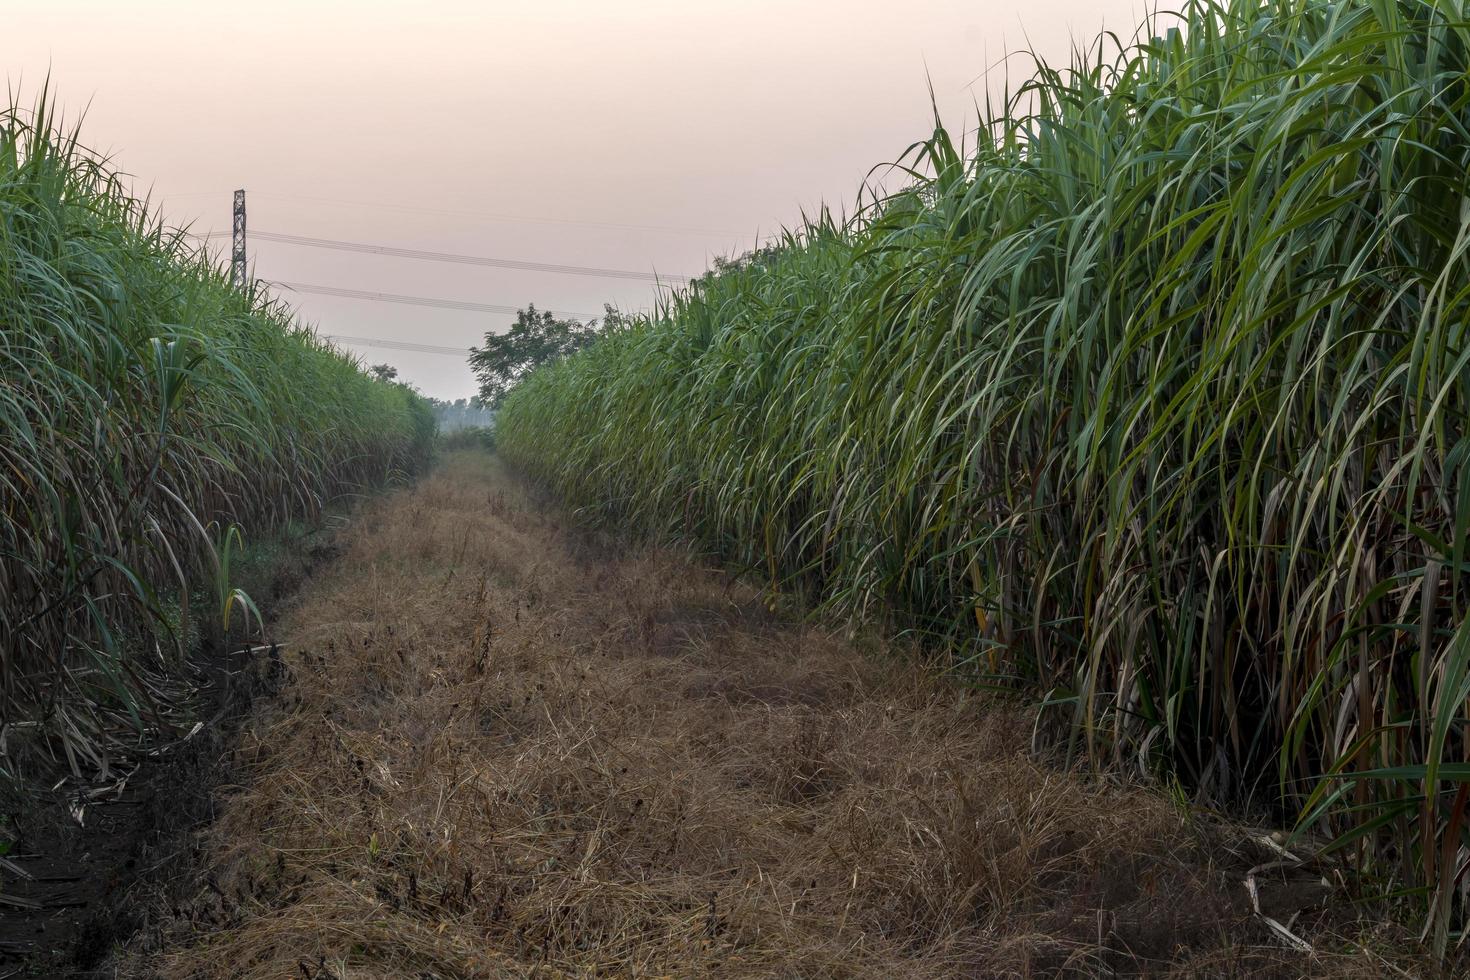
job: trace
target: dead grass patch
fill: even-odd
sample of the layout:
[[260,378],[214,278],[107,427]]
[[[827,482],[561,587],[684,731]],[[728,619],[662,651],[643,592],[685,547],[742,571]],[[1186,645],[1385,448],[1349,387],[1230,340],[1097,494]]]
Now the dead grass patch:
[[[601,548],[591,556],[552,511],[538,508],[486,457],[455,456],[416,488],[368,506],[343,538],[344,555],[309,586],[286,627],[288,679],[279,698],[259,707],[237,750],[249,780],[223,800],[194,896],[163,911],[124,957],[125,973],[171,977],[823,976],[1250,975],[1382,975],[1388,965],[1364,953],[1303,955],[1281,949],[1252,916],[1240,875],[1261,860],[1238,830],[1187,814],[1143,788],[1053,770],[1028,758],[1026,712],[936,680],[920,669],[864,657],[833,633],[775,622],[751,591],[665,551]],[[1314,895],[1294,927],[1317,937],[1334,921]]]

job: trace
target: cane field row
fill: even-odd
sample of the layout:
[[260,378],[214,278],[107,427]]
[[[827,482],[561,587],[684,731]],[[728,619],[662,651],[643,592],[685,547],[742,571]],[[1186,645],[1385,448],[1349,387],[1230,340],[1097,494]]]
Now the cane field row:
[[201,607],[216,620],[250,616],[250,599],[230,584],[230,563],[243,539],[312,518],[333,501],[419,467],[434,437],[428,404],[408,388],[371,379],[356,362],[296,324],[292,312],[253,287],[242,290],[182,232],[168,228],[146,202],[134,198],[106,160],[87,150],[44,95],[32,106],[0,107],[0,738],[1,777],[30,780],[57,766],[85,779],[106,774],[117,753],[185,735],[177,709],[194,687],[195,670],[187,665]]
[[1105,34],[1061,68],[1034,61],[963,140],[939,127],[892,166],[873,171],[848,219],[816,214],[769,246],[718,268],[587,350],[533,372],[509,397],[498,420],[499,451],[574,502],[631,528],[692,536],[768,579],[770,589],[843,616],[889,624],[951,649],[958,665],[979,680],[1032,692],[1039,731],[1076,758],[1164,775],[1206,799],[1270,807],[1316,841],[1331,840],[1367,888],[1415,898],[1440,949],[1464,928],[1470,779],[1470,478],[1470,342],[1470,17],[1459,0],[1202,0],[1149,20],[1131,41]]

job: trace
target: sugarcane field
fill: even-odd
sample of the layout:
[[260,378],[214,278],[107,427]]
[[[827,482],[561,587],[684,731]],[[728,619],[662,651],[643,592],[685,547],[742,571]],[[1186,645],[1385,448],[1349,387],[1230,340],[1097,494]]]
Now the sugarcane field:
[[0,977],[347,980],[601,977],[940,978],[1450,978],[1470,975],[1470,13],[1462,0],[1084,0],[740,3],[264,0],[247,8],[157,0],[17,0],[0,20],[8,92],[0,103]]

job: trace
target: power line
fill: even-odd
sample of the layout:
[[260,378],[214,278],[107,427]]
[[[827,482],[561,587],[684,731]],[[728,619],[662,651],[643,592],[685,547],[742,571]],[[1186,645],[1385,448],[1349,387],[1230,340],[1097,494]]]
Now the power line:
[[[422,297],[281,281],[268,281],[271,285],[297,292],[337,297],[434,308],[515,315],[520,311],[517,307],[505,305],[473,302],[431,297]],[[595,319],[603,314],[574,313],[565,311],[550,311],[558,316],[586,319]]]
[[[522,270],[671,283],[675,282],[688,283],[691,277],[680,275],[599,268],[463,255],[306,237],[272,232],[252,231],[250,237],[290,244],[444,262],[508,268]],[[189,236],[199,240],[209,240],[231,236],[231,231],[214,231]]]
[[325,197],[273,192],[257,192],[257,196],[316,202],[355,208],[368,208],[406,212],[467,217],[478,217],[501,221],[554,224],[650,231],[663,231],[690,234],[732,236],[742,238],[751,237],[751,233],[732,230],[585,220],[542,217],[492,212],[467,211],[462,209],[444,209],[376,202],[354,201]]
[[[739,232],[727,229],[574,219],[495,212],[475,211],[342,199],[320,196],[255,190],[251,193],[257,198],[294,200],[320,203],[355,209],[366,208],[399,212],[482,218],[496,221],[564,225],[735,237],[741,239],[759,237],[757,232]],[[223,192],[192,192],[160,195],[161,200],[192,198],[222,195]]]
[[469,348],[457,348],[442,346],[418,344],[389,340],[332,334],[318,334],[319,337],[355,345],[370,346],[394,350],[450,355],[465,358],[469,356]]
[[[666,283],[678,282],[687,283],[690,277],[647,272],[536,262],[393,247],[260,231],[251,231],[254,239],[304,246],[457,264],[506,268],[519,270]],[[215,237],[216,233],[211,233],[208,237]]]

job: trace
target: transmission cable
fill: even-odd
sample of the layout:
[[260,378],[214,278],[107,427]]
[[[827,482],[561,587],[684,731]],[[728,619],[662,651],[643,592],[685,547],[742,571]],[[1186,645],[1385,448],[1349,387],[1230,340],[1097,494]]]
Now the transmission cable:
[[519,270],[631,280],[669,283],[690,281],[689,277],[648,272],[516,260],[393,247],[260,231],[252,231],[248,234],[254,239],[295,245],[457,264],[495,267]]
[[[514,315],[521,311],[517,307],[505,305],[377,292],[311,284],[279,281],[267,281],[269,285],[276,286],[296,292],[372,301],[434,308]],[[552,310],[553,315],[581,319],[595,319],[603,315]]]
[[350,344],[377,347],[394,350],[450,355],[467,359],[470,351],[469,347],[459,348],[443,346],[418,344],[389,340],[334,334],[317,334],[318,337]]
[[[348,200],[335,198],[268,191],[250,191],[254,198],[282,198],[328,204],[356,209],[367,208],[402,212],[463,217],[476,217],[499,221],[581,226],[646,231],[655,231],[712,236],[751,238],[751,232],[738,232],[727,229],[646,224],[551,217],[406,205],[382,201],[376,202]],[[176,197],[200,195],[170,195]]]

